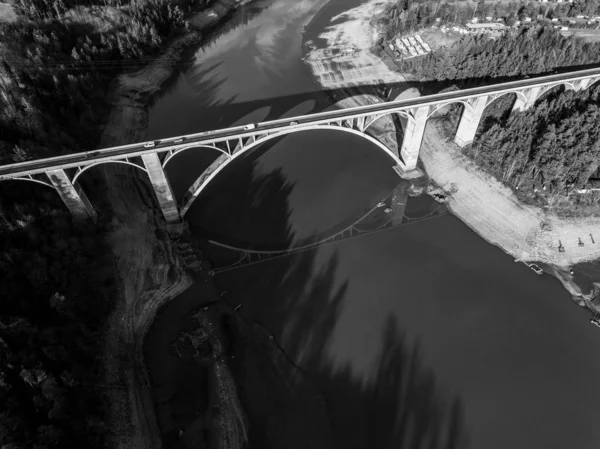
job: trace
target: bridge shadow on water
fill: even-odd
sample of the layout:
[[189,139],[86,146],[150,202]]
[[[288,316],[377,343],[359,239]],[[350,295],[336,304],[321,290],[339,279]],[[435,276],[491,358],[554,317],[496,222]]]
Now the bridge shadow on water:
[[[379,349],[367,377],[359,375],[349,362],[340,366],[332,360],[331,349],[337,325],[343,314],[350,280],[339,278],[340,251],[336,250],[324,261],[317,251],[308,251],[219,275],[214,279],[219,289],[228,291],[225,300],[233,307],[240,303],[245,304],[238,312],[245,321],[258,323],[269,332],[297,370],[288,377],[281,368],[281,360],[270,360],[271,367],[288,387],[284,389],[292,399],[273,398],[282,391],[263,379],[255,380],[251,386],[248,373],[236,377],[242,403],[249,420],[249,447],[267,447],[271,445],[286,447],[401,449],[464,449],[469,447],[460,399],[442,390],[438,384],[435,373],[422,363],[418,341],[409,342],[402,329],[402,324],[390,315],[383,329],[379,329]],[[250,201],[251,206],[245,213],[254,216],[256,221],[268,225],[270,236],[291,245],[295,238],[290,219],[289,196],[295,187],[277,170],[262,176],[255,176],[243,196],[240,191],[218,192],[227,195],[227,200]],[[227,227],[226,232],[240,232],[239,227],[248,226],[250,222],[239,214],[224,220],[218,211],[218,200],[212,207],[209,200],[199,201],[192,219],[194,234],[204,236],[208,221]],[[213,247],[205,246],[205,250],[212,260],[220,257]],[[284,439],[279,442],[274,434]]]
[[[371,95],[391,101],[408,88],[416,88],[423,95],[436,93],[445,88],[453,86],[466,88],[518,80],[523,78],[517,76],[482,79],[469,79],[438,81],[421,81],[358,86],[345,89],[322,89],[282,96],[276,96],[248,101],[239,101],[239,94],[226,95],[219,90],[226,82],[226,78],[221,78],[219,70],[224,61],[218,61],[206,66],[192,68],[183,75],[189,79],[190,91],[177,98],[177,102],[168,107],[173,109],[173,117],[183,117],[174,122],[155,123],[148,138],[154,139],[224,128],[235,125],[260,122],[316,113],[335,108],[340,101],[359,95]],[[181,199],[189,187],[214,160],[219,153],[204,148],[179,153],[170,161],[167,170],[177,198]],[[398,143],[403,141],[403,119],[394,115],[395,139]],[[556,71],[581,70],[589,66],[564,68]],[[175,84],[171,83],[164,90],[175,89]]]
[[[218,91],[226,82],[226,78],[220,78],[219,68],[224,61],[217,61],[207,66],[193,67],[183,73],[194,92],[181,99],[185,111],[187,102],[193,103],[193,111],[210,111],[210,115],[200,118],[193,117],[187,121],[180,121],[173,126],[169,126],[169,134],[160,130],[150,138],[161,138],[170,137],[174,134],[184,134],[226,128],[235,124],[267,121],[321,112],[331,108],[339,101],[361,94],[371,94],[386,100],[393,100],[402,92],[409,88],[415,88],[423,95],[432,95],[449,86],[456,86],[462,89],[522,80],[523,76],[508,76],[483,78],[468,78],[456,80],[426,81],[411,81],[395,83],[362,85],[341,89],[324,89],[316,87],[314,90],[290,95],[276,96],[248,101],[238,101],[239,94],[224,96]],[[559,68],[543,75],[595,68],[598,64],[592,65]],[[175,81],[166,84],[163,90],[157,98],[170,93],[175,87]]]

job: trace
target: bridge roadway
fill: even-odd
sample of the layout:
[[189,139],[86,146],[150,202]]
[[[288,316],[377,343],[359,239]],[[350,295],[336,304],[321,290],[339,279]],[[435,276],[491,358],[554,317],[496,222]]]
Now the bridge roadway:
[[[134,157],[152,153],[160,153],[185,147],[196,142],[203,145],[227,141],[233,138],[241,138],[271,133],[293,127],[300,127],[369,116],[390,111],[407,110],[423,106],[439,106],[461,100],[494,94],[510,93],[522,88],[532,88],[562,81],[569,82],[588,79],[593,76],[600,76],[600,68],[543,76],[499,84],[473,88],[403,100],[394,101],[319,113],[259,123],[253,130],[240,126],[159,140],[153,148],[145,148],[145,142],[103,149],[0,166],[0,180],[35,174],[44,173],[50,169],[64,169],[80,167],[113,160],[121,160],[125,157]],[[180,143],[174,142],[181,138],[185,140]],[[299,122],[292,126],[291,122]]]

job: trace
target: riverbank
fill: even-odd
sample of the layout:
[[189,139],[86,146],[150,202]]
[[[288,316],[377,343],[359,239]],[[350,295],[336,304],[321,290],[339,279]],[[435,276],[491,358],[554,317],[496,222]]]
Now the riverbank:
[[[390,0],[372,0],[333,17],[331,22],[340,22],[330,26],[318,37],[327,44],[322,48],[316,48],[308,53],[305,59],[318,83],[323,89],[337,89],[369,84],[400,83],[407,80],[403,75],[390,69],[382,60],[370,51],[377,41],[380,32],[371,20],[387,5],[394,2]],[[335,56],[328,53],[334,48],[350,50],[346,52],[343,51]]]
[[[590,237],[600,230],[600,219],[595,217],[583,218],[562,218],[541,208],[527,205],[518,200],[512,191],[495,178],[479,169],[474,163],[461,153],[460,148],[445,136],[438,120],[428,123],[421,149],[420,158],[427,173],[435,183],[445,190],[452,188],[453,193],[448,197],[448,205],[451,211],[483,238],[490,243],[499,247],[518,261],[544,263],[553,267],[553,272],[573,296],[584,298],[584,294],[574,281],[568,269],[575,264],[600,258],[600,246],[592,243]],[[565,252],[560,252],[558,248],[562,244]],[[584,242],[584,246],[579,246],[579,238]]]
[[[104,172],[113,220],[111,224],[111,243],[121,281],[121,293],[114,311],[107,323],[105,354],[106,384],[122,383],[127,388],[109,391],[111,437],[108,445],[115,448],[152,449],[162,447],[150,390],[150,384],[143,357],[143,343],[146,332],[160,307],[186,290],[193,283],[188,264],[176,244],[184,229],[166,225],[155,203],[154,196],[146,180],[135,175],[130,177],[119,176],[112,166],[108,166]],[[143,141],[146,133],[149,103],[172,75],[183,52],[191,46],[199,43],[201,37],[195,32],[191,32],[170,43],[163,53],[149,65],[134,73],[121,75],[112,85],[113,107],[99,145],[103,147]],[[214,9],[200,13],[190,20],[197,31],[215,24],[240,2],[233,0],[220,0]]]
[[[373,19],[390,0],[373,0],[331,17],[331,22],[339,22],[327,27],[324,33],[318,36],[318,40],[325,43],[325,47],[317,48],[312,41],[304,42],[309,49],[303,60],[308,66],[315,82],[319,87],[337,93],[333,95],[335,101],[339,95],[342,99],[336,102],[335,107],[345,108],[383,102],[375,88],[369,90],[366,86],[379,84],[402,83],[406,82],[406,77],[392,70],[378,57],[371,52],[371,48],[375,45],[379,32]],[[383,116],[370,126],[371,132],[395,153],[399,153],[397,133],[394,118],[390,116]],[[338,49],[343,50],[333,56],[330,49]],[[351,48],[351,52],[342,51]]]
[[[494,178],[482,172],[439,132],[439,128],[430,123],[427,128],[420,155],[426,171],[435,184],[452,193],[447,200],[450,210],[485,240],[497,246],[520,261],[546,263],[551,271],[580,304],[592,307],[590,293],[580,290],[568,269],[575,264],[600,258],[600,246],[592,243],[594,233],[600,229],[600,218],[564,219],[543,209],[522,204],[511,191]],[[370,49],[378,39],[379,31],[372,20],[390,2],[386,0],[372,0],[335,17],[334,20],[346,20],[331,26],[319,37],[327,43],[327,47],[353,47],[359,50],[357,54],[324,59],[316,56],[316,50],[307,55],[306,62],[310,67],[317,83],[326,89],[352,89],[362,81],[366,84],[401,82],[406,81],[402,74],[392,72]],[[339,107],[356,106],[383,100],[367,93],[369,89],[361,88],[362,95],[354,95],[338,103]],[[391,119],[383,119],[371,131],[388,144],[393,135]],[[398,144],[394,141],[389,147],[398,152]],[[565,251],[557,251],[561,244]]]

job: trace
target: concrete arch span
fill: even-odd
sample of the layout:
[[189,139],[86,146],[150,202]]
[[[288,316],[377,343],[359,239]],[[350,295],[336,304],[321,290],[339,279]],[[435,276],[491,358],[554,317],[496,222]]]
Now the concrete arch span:
[[593,77],[595,78],[592,78],[586,83],[584,85],[582,81],[583,90],[589,89],[594,87],[600,85],[600,77]]
[[169,153],[167,155],[163,161],[162,164],[163,167],[166,167],[169,162],[175,157],[181,154],[186,151],[196,148],[203,149],[209,149],[214,150],[228,156],[231,154],[215,145],[201,144],[193,144],[191,145],[185,146]]
[[528,102],[527,101],[527,97],[524,92],[520,91],[516,91],[512,92],[505,92],[501,93],[496,96],[495,96],[486,104],[486,108],[488,107],[496,101],[508,95],[516,95],[516,99],[524,103]]
[[148,171],[142,166],[128,161],[122,160],[112,160],[108,161],[104,161],[92,164],[78,170],[73,177],[71,181],[74,185],[78,178],[85,172],[94,167],[102,165],[114,163],[115,164],[120,164],[132,166],[146,172]]
[[410,122],[414,122],[415,118],[411,114],[403,110],[395,111],[379,114],[370,119],[370,117],[366,119],[364,127],[363,132],[366,132],[374,123],[382,118],[389,116],[393,117],[394,114],[397,114],[405,118]]
[[311,126],[301,127],[289,129],[276,133],[265,136],[245,146],[232,155],[221,155],[204,171],[192,185],[184,197],[180,211],[180,216],[183,218],[190,208],[195,200],[212,180],[226,167],[237,158],[250,151],[260,145],[270,140],[298,132],[316,130],[327,130],[344,132],[356,135],[361,137],[372,143],[387,154],[393,160],[395,164],[404,167],[404,163],[400,159],[398,155],[376,139],[369,135],[354,129],[343,126],[329,125],[313,125]]
[[29,177],[17,177],[12,179],[12,180],[17,181],[24,181],[31,182],[45,186],[50,188],[54,190],[56,190],[56,188],[49,182],[47,182],[33,178],[32,176],[27,176]]
[[[543,97],[549,93],[557,88],[564,87],[564,92],[569,91],[577,92],[580,86],[578,86],[570,82],[560,82],[562,83],[557,83],[544,86],[540,88],[538,93],[533,102],[534,104],[544,99]],[[587,86],[585,87],[581,86],[584,90]]]
[[471,111],[473,111],[473,107],[468,101],[462,100],[453,100],[448,102],[436,105],[436,107],[429,111],[427,115],[427,120],[429,120],[436,112],[445,107],[450,105],[460,103],[458,104],[463,104],[463,106]]

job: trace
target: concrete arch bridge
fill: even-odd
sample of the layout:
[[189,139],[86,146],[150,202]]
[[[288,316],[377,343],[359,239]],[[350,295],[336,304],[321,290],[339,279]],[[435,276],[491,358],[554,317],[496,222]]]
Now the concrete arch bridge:
[[[540,95],[557,86],[564,85],[566,89],[577,91],[585,89],[600,80],[600,68],[585,70],[533,78],[403,100],[397,100],[241,126],[175,137],[153,142],[145,142],[56,157],[0,166],[0,180],[20,180],[37,183],[55,189],[73,215],[79,218],[96,218],[96,213],[78,181],[84,172],[95,166],[110,163],[118,163],[133,166],[145,172],[151,183],[166,221],[170,223],[180,222],[197,198],[214,178],[228,165],[244,154],[270,140],[299,132],[313,130],[329,130],[354,134],[372,143],[374,147],[388,155],[392,166],[400,175],[415,169],[427,121],[440,108],[457,103],[465,105],[454,139],[458,145],[465,146],[473,141],[478,125],[487,106],[504,95],[515,94],[517,99],[512,110],[523,110],[533,106]],[[189,187],[181,202],[177,202],[165,171],[166,165],[180,153],[194,149],[217,151],[219,156]],[[369,131],[374,122],[386,116],[402,116],[407,121],[403,139],[397,152],[389,148]]]

